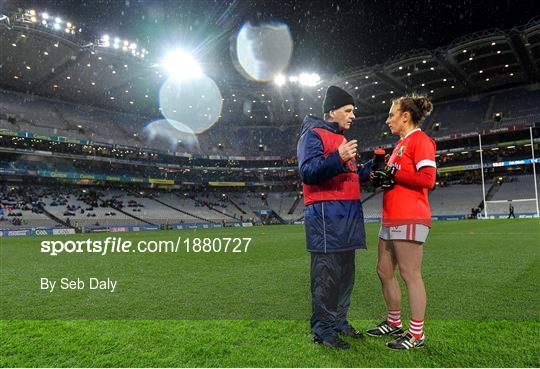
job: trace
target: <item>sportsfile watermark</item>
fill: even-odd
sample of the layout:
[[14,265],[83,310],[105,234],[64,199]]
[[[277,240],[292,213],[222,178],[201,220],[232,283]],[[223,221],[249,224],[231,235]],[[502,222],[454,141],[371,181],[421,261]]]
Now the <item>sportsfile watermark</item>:
[[[305,247],[304,228],[264,227],[256,229],[250,228],[161,232],[49,235],[30,237],[0,237],[0,320],[91,319],[139,320],[143,319],[236,320],[306,320],[311,315],[310,256]],[[435,232],[429,237],[435,245],[426,245],[425,274],[430,276],[426,288],[432,302],[429,306],[431,319],[449,320],[456,319],[480,320],[491,319],[521,320],[539,316],[533,305],[526,309],[519,309],[520,302],[504,292],[517,287],[506,278],[495,278],[498,272],[511,267],[525,286],[534,286],[533,277],[525,273],[530,267],[530,254],[515,253],[513,258],[485,258],[486,251],[491,250],[490,244],[502,239],[513,240],[516,234],[500,234],[486,229],[482,235],[461,232],[452,228],[451,233]],[[377,231],[368,234],[368,251],[356,253],[356,282],[352,293],[349,318],[378,321],[384,317],[385,309],[380,290],[380,281],[375,271]],[[452,248],[434,246],[462,243],[472,244],[483,239],[487,242],[467,249],[466,264],[452,263],[452,268],[441,268],[440,257],[456,256]],[[534,223],[526,230],[521,230],[521,239],[532,245],[538,238]],[[534,301],[537,289],[524,288],[519,291],[527,300]],[[490,316],[476,306],[486,300],[495,309]]]
[[162,233],[96,234],[45,235],[40,238],[0,238],[0,254],[2,261],[2,274],[0,278],[0,319],[229,319],[240,318],[239,314],[254,318],[268,318],[268,312],[244,313],[245,306],[251,306],[260,294],[272,304],[277,302],[266,291],[273,283],[260,263],[261,258],[269,250],[259,247],[262,242],[247,229],[235,229],[234,237],[229,229],[207,230],[215,234],[197,238],[199,232],[190,230],[168,236]]
[[116,237],[110,236],[103,240],[87,238],[86,240],[43,240],[40,244],[40,252],[52,256],[56,256],[63,253],[75,254],[80,253],[96,254],[104,256],[110,254],[135,253],[179,253],[183,252],[190,253],[247,253],[252,240],[252,237],[233,237],[199,238],[179,237],[174,240],[142,240],[134,241],[121,237]]

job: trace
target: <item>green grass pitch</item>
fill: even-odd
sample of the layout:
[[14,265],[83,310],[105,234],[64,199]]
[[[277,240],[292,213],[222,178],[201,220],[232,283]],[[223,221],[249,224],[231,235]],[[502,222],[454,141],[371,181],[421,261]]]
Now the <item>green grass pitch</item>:
[[[351,350],[335,351],[311,343],[309,327],[309,254],[305,251],[303,226],[278,226],[188,231],[174,231],[61,236],[56,239],[102,239],[112,235],[138,240],[208,237],[252,237],[247,253],[132,254],[116,255],[63,254],[55,257],[39,253],[40,237],[0,238],[1,274],[0,367],[367,367],[539,367],[540,339],[540,223],[538,219],[507,220],[435,222],[425,247],[423,272],[428,296],[425,348],[406,352],[393,352],[384,347],[385,339],[369,338],[352,342]],[[385,312],[378,279],[375,273],[377,224],[367,224],[368,250],[356,254],[356,281],[349,318],[356,328],[363,330],[380,321]],[[86,276],[93,275],[118,278],[118,292],[42,292],[37,286],[39,277]],[[404,295],[403,316],[408,319],[407,299]]]

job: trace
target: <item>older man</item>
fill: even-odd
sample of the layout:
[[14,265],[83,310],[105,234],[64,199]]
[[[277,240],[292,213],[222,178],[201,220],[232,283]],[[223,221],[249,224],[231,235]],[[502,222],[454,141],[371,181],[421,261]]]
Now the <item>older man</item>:
[[341,88],[334,86],[329,86],[323,104],[324,120],[311,116],[305,118],[302,127],[302,133],[297,146],[299,169],[303,184],[305,211],[305,225],[307,248],[311,255],[311,283],[312,305],[311,328],[314,335],[314,342],[333,348],[349,348],[349,344],[340,338],[340,334],[355,338],[361,338],[362,334],[353,328],[346,319],[355,277],[355,249],[366,249],[362,206],[360,200],[360,183],[368,180],[371,167],[371,162],[359,170],[356,162],[357,140],[347,141],[342,132],[349,129],[355,117],[353,97]]

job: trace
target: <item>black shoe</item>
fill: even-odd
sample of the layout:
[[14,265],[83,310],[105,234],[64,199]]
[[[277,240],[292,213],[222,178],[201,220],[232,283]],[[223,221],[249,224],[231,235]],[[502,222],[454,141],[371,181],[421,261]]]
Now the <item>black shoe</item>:
[[315,337],[312,341],[317,344],[321,344],[327,347],[335,349],[349,349],[350,345],[346,342],[342,340],[336,335],[331,338],[327,340],[323,340],[319,338]]
[[403,334],[404,332],[402,328],[388,324],[388,322],[386,321],[382,321],[377,327],[370,329],[368,329],[366,333],[370,336],[381,337],[381,336],[390,335],[396,335]]
[[392,341],[387,343],[387,347],[394,350],[405,350],[422,347],[425,345],[424,340],[424,335],[421,339],[416,339],[411,333],[407,332],[407,333],[400,336]]
[[361,339],[365,336],[363,334],[350,325],[348,327],[340,331],[339,333],[344,336],[350,337],[356,339]]

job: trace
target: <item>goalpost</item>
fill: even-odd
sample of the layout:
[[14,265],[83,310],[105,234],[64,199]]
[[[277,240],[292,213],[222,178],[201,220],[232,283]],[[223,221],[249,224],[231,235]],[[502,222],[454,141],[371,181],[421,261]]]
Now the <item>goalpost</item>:
[[486,194],[484,172],[483,153],[482,142],[482,138],[480,134],[478,135],[479,141],[480,162],[481,170],[482,190],[484,209],[483,210],[484,215],[483,219],[488,219],[489,215],[488,204],[506,203],[507,204],[511,203],[530,202],[535,202],[536,208],[536,217],[540,217],[539,205],[538,192],[538,187],[536,169],[535,163],[536,163],[534,148],[533,131],[532,127],[530,127],[530,134],[531,156],[530,164],[533,166],[534,198],[518,198],[514,199],[494,200],[486,200]]

